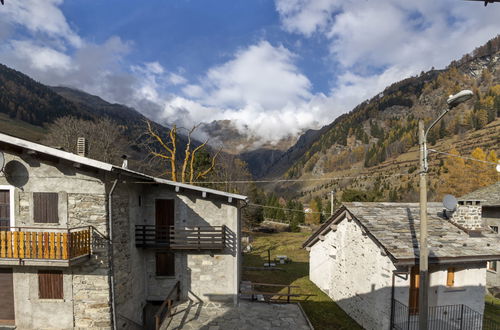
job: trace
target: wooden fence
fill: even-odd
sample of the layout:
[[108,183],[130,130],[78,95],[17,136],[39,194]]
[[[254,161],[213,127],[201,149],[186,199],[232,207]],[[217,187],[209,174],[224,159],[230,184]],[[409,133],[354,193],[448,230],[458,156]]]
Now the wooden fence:
[[0,228],[0,244],[0,258],[17,259],[41,259],[68,260],[82,256],[91,254],[91,227],[84,227],[65,230],[51,231],[41,231],[42,228],[28,227],[9,227],[7,228]]

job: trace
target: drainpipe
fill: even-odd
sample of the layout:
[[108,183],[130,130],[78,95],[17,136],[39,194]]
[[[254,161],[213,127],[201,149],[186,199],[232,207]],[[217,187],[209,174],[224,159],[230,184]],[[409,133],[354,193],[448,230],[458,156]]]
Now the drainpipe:
[[236,305],[239,306],[240,299],[241,279],[242,258],[241,247],[241,233],[242,227],[243,209],[247,207],[248,205],[248,200],[244,200],[243,203],[245,204],[240,207],[239,208],[239,215],[237,239],[238,239],[237,246],[237,257],[239,261],[238,268],[238,277],[236,285],[237,292],[236,297]]
[[119,179],[117,177],[114,181],[110,191],[108,195],[108,217],[109,239],[108,252],[109,256],[108,256],[110,272],[110,278],[111,300],[111,308],[112,324],[113,330],[117,330],[116,323],[115,294],[114,285],[114,268],[113,263],[114,265],[113,252],[113,235],[112,214],[113,216],[112,209],[112,196],[117,185]]
[[393,322],[394,312],[394,308],[395,284],[395,272],[393,272],[392,275],[392,279],[391,298],[391,302],[390,321],[390,326],[389,330],[393,329]]

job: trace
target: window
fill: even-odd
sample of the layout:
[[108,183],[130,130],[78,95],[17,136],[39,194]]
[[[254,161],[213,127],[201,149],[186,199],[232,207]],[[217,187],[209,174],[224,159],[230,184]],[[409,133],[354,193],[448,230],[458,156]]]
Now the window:
[[446,286],[453,287],[455,283],[455,268],[453,267],[449,267],[447,273],[447,279]]
[[489,263],[488,261],[488,266],[487,268],[488,270],[496,272],[497,270],[497,261],[490,261]]
[[175,276],[175,254],[171,253],[162,253],[158,252],[157,254],[156,252],[156,275],[159,276]]
[[63,275],[62,271],[52,270],[41,270],[38,272],[39,284],[39,299],[64,299],[63,288]]
[[33,193],[33,201],[34,209],[33,214],[35,223],[59,223],[58,208],[58,195],[57,193],[35,192],[37,193]]
[[499,233],[499,227],[497,226],[490,226],[490,227],[494,232]]

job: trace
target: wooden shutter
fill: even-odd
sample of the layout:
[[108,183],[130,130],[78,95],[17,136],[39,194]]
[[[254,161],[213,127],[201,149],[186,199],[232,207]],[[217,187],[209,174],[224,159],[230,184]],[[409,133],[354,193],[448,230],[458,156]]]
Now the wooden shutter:
[[7,230],[9,229],[5,227],[10,227],[10,192],[4,190],[0,191],[0,227],[4,227],[0,229],[1,230]]
[[159,276],[175,276],[175,254],[171,253],[167,253],[160,252],[156,253],[156,275]]
[[41,270],[38,272],[39,282],[39,299],[64,299],[63,288],[63,275],[62,271],[54,270]]
[[59,223],[58,210],[58,195],[57,193],[35,192],[37,193],[33,193],[34,209],[34,222],[39,223]]
[[447,281],[446,285],[450,287],[454,286],[455,270],[455,268],[451,267],[449,269],[448,267],[447,277]]

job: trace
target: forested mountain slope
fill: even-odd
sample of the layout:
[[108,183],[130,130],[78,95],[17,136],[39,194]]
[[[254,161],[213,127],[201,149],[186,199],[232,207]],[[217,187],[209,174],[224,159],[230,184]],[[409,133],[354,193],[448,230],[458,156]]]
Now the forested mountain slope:
[[[331,124],[326,126],[307,143],[302,142],[307,136],[303,137],[267,170],[267,177],[283,177],[291,179],[302,179],[328,177],[339,175],[384,174],[393,173],[404,168],[406,173],[415,171],[416,161],[417,127],[419,119],[424,119],[427,124],[439,114],[446,106],[446,97],[463,89],[472,89],[475,97],[451,111],[440,124],[430,132],[429,139],[431,146],[447,152],[455,148],[463,155],[469,156],[475,147],[482,147],[484,152],[500,151],[500,106],[500,35],[461,59],[453,62],[445,70],[432,70],[393,84],[371,99],[360,104],[350,112],[339,117]],[[350,189],[354,187],[372,190],[387,199],[389,194],[401,188],[401,180],[392,187],[389,181],[374,186],[374,180],[359,178],[356,183],[343,181],[324,184],[295,184],[293,188],[296,194],[304,196],[319,194],[325,199],[328,190]],[[441,171],[446,171],[442,156],[438,166]],[[272,188],[289,192],[291,186]],[[413,199],[403,194],[399,194],[402,199]],[[414,191],[414,187],[405,186],[403,189]]]

